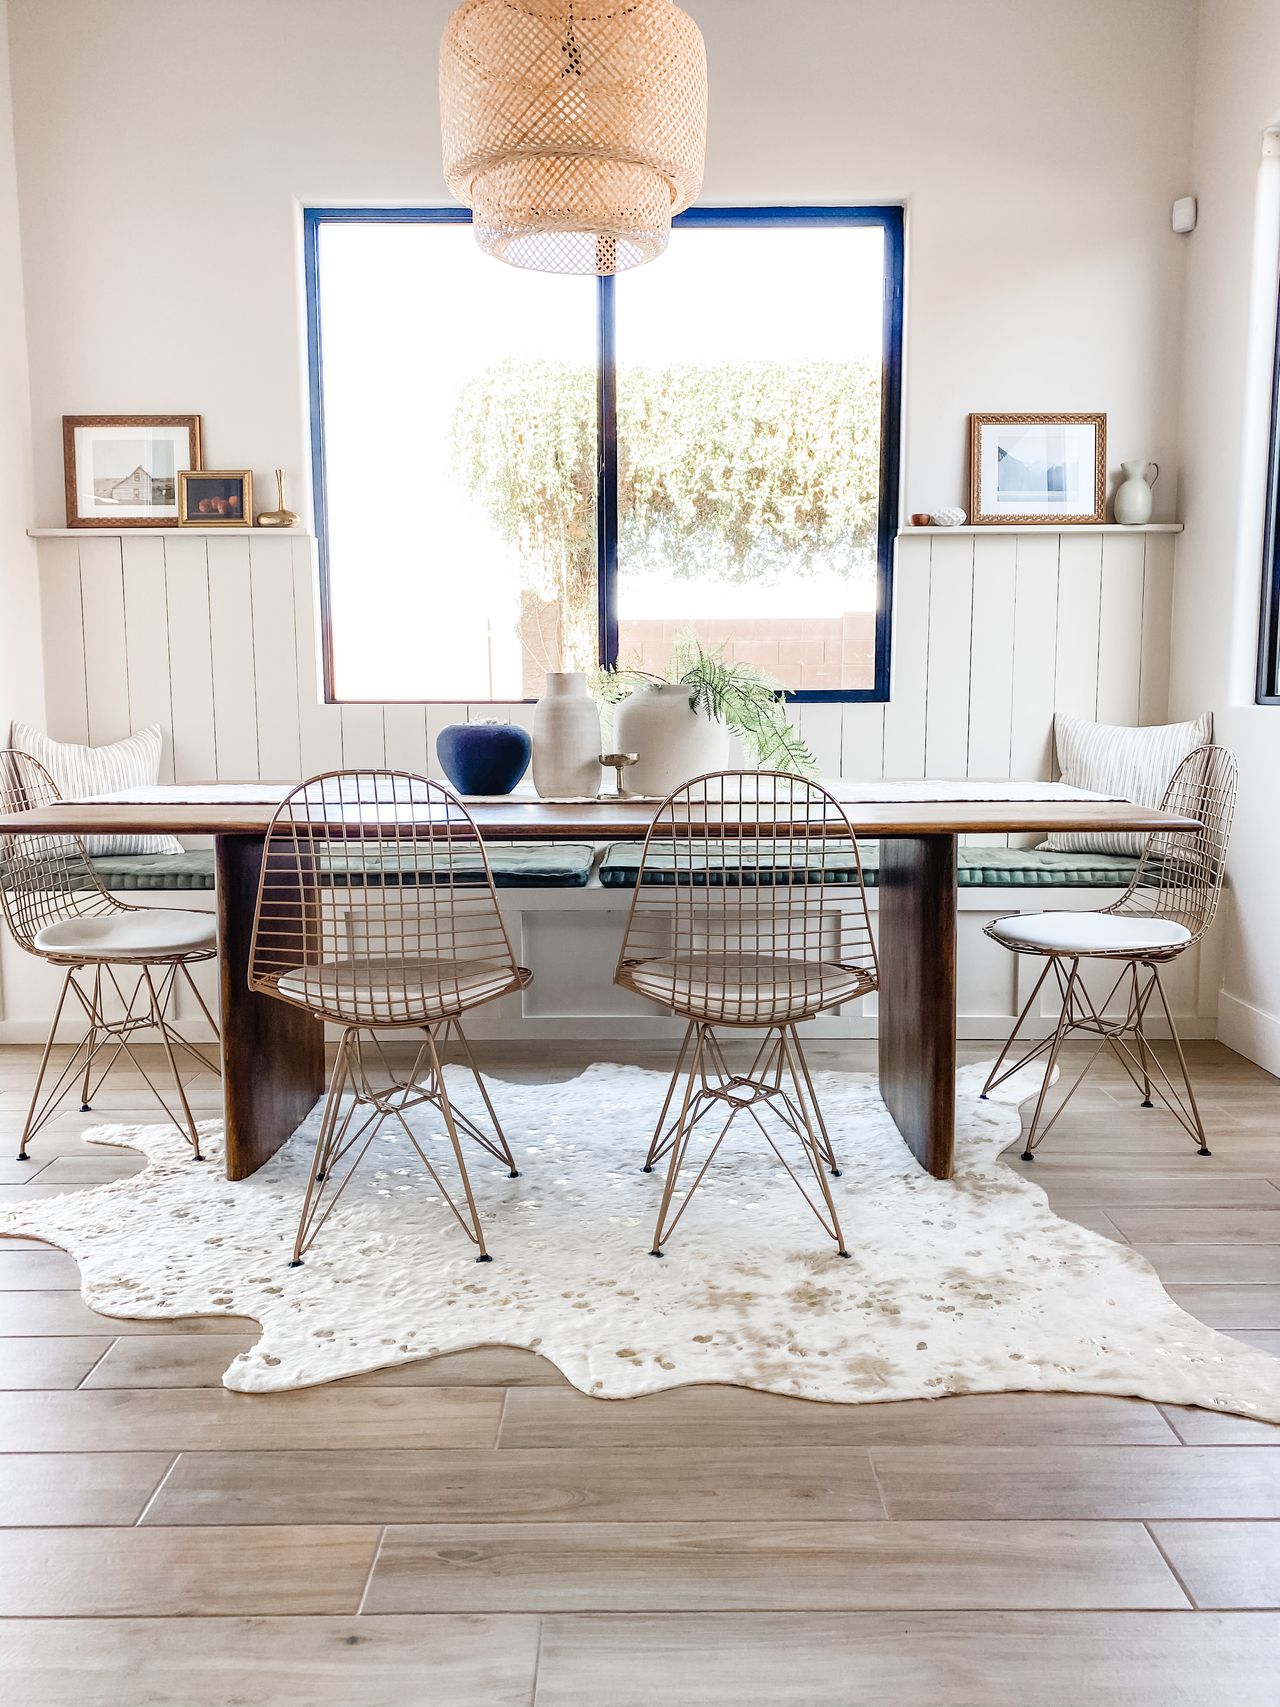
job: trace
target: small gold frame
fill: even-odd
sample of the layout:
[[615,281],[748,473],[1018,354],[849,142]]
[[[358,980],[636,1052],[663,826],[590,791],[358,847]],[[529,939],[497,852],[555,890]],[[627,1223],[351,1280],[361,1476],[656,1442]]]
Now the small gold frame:
[[[1106,413],[1003,413],[969,414],[969,524],[976,526],[1039,526],[1062,527],[1097,525],[1106,522],[1107,470],[1106,447]],[[1090,514],[1067,515],[1060,512],[1038,513],[992,513],[983,509],[981,445],[983,429],[993,426],[1064,425],[1094,426],[1095,434],[1094,506]]]
[[[217,528],[249,528],[253,527],[252,471],[247,469],[228,470],[192,469],[177,472],[178,525],[182,527]],[[234,484],[239,486],[237,513],[224,515],[199,511],[198,506],[203,499],[213,497],[226,498],[232,495],[223,492],[201,494],[200,487],[205,484],[224,486]]]

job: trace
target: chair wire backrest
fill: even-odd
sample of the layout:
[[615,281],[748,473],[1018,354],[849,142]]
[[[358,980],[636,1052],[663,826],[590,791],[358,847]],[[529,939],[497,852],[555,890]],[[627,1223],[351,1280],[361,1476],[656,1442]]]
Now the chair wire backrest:
[[783,772],[728,771],[700,776],[677,790],[658,809],[645,843],[618,965],[619,980],[626,983],[628,969],[651,960],[674,961],[676,997],[706,976],[707,960],[739,968],[736,999],[731,994],[726,1018],[748,1024],[760,1008],[741,969],[760,959],[775,990],[782,976],[788,997],[803,1006],[822,997],[821,967],[841,966],[861,973],[867,990],[876,987],[877,967],[857,839],[845,811],[827,790],[803,777]]
[[[29,952],[38,952],[35,939],[44,928],[70,918],[105,915],[126,909],[108,894],[87,855],[83,842],[77,836],[44,831],[37,833],[11,833],[0,837],[0,903],[16,943]],[[38,760],[17,748],[0,749],[0,796],[7,814],[51,806],[62,798],[53,778]]]
[[1221,895],[1237,792],[1238,764],[1230,749],[1207,744],[1192,751],[1175,770],[1161,802],[1161,809],[1200,821],[1201,829],[1193,831],[1155,831],[1148,839],[1126,894],[1105,911],[1116,914],[1156,917],[1178,923],[1187,929],[1193,942],[1203,935],[1213,920]]
[[[267,833],[250,956],[250,987],[277,993],[280,978],[296,971],[338,964],[353,981],[394,972],[403,1005],[413,1006],[414,994],[430,985],[437,1006],[459,996],[464,981],[483,967],[516,980],[516,963],[498,905],[487,855],[475,822],[456,796],[439,783],[409,774],[385,771],[345,771],[316,776],[292,791],[276,810]],[[331,1016],[340,1020],[351,1017],[338,1006]]]

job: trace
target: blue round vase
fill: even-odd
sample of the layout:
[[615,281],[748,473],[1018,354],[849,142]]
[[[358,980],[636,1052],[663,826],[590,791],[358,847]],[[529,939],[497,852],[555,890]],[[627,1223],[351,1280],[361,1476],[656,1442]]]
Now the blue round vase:
[[495,723],[449,724],[437,734],[436,752],[444,772],[460,795],[507,795],[516,787],[530,764],[533,743],[528,732],[516,725]]

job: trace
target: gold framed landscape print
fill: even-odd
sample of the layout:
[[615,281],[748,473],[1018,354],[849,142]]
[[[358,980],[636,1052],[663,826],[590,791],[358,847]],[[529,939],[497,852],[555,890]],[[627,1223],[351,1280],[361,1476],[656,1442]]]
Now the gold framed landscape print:
[[184,468],[199,469],[201,462],[201,418],[197,415],[98,415],[63,417],[64,478],[67,527],[111,528],[172,527],[178,520],[177,473]]
[[1106,520],[1106,415],[1101,413],[970,414],[969,420],[969,518],[972,525],[1042,525],[1046,526],[1100,524]]

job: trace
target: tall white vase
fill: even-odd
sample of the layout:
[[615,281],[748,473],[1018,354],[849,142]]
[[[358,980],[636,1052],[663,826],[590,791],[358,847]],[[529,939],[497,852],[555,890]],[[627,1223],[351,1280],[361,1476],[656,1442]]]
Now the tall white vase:
[[532,769],[535,788],[541,798],[593,797],[600,792],[602,774],[599,759],[601,748],[601,730],[597,704],[587,695],[585,676],[582,672],[547,672],[543,694],[534,710]]
[[638,687],[616,708],[614,742],[617,751],[637,753],[639,761],[627,772],[627,788],[636,793],[664,797],[698,775],[727,768],[731,736],[727,726],[691,709],[689,688],[679,683]]

